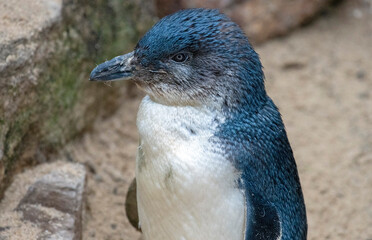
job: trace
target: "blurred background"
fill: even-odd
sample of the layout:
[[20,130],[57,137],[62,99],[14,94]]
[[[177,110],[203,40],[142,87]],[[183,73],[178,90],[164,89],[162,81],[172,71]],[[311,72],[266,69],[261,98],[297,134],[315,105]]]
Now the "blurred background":
[[179,9],[199,7],[218,8],[241,26],[260,55],[265,70],[267,91],[281,111],[298,166],[307,208],[309,229],[308,239],[372,239],[372,0],[366,0],[179,0],[34,0],[7,0],[0,3],[0,239],[96,239],[100,240],[139,239],[141,235],[128,222],[124,206],[127,190],[134,176],[135,157],[138,141],[135,120],[139,102],[143,95],[133,84],[121,82],[109,84],[88,82],[90,71],[98,64],[115,56],[131,51],[138,40],[158,19]]

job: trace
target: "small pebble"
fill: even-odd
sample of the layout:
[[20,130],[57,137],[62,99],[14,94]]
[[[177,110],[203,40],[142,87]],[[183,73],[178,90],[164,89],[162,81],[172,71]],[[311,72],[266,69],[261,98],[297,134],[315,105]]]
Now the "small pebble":
[[115,224],[111,224],[111,228],[115,230],[117,227],[117,225]]

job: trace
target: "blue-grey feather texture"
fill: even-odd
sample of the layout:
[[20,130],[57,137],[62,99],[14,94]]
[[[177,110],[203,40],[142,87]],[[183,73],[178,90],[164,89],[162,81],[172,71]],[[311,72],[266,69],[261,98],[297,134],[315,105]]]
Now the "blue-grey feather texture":
[[239,109],[233,112],[230,116],[223,124],[219,126],[219,130],[215,135],[214,141],[222,142],[227,156],[242,173],[240,187],[246,191],[247,204],[253,204],[252,212],[247,215],[253,217],[247,225],[247,239],[275,239],[281,235],[281,240],[300,239],[306,239],[307,231],[306,212],[301,188],[296,165],[293,155],[282,120],[277,108],[269,97],[258,106],[241,105]]
[[[221,103],[223,114],[227,120],[220,124],[214,136],[210,141],[215,141],[218,146],[222,145],[226,158],[230,160],[241,174],[241,180],[238,186],[245,191],[247,208],[246,240],[261,239],[277,239],[280,235],[282,240],[306,239],[307,227],[305,207],[295,161],[279,111],[272,101],[267,95],[264,84],[264,75],[259,57],[250,44],[248,39],[239,26],[217,10],[192,9],[178,12],[162,19],[140,40],[135,49],[135,57],[143,68],[166,72],[168,75],[142,75],[138,77],[153,79],[145,85],[151,87],[150,93],[169,99],[176,92],[178,102],[182,93],[186,102],[190,99],[207,104],[212,100]],[[173,55],[182,52],[189,54],[190,59],[186,63],[176,64],[169,60]]]
[[[197,178],[204,177],[204,187],[213,186],[222,202],[237,193],[236,200],[231,208],[240,213],[241,207],[246,207],[246,212],[241,213],[246,219],[245,240],[261,240],[265,239],[300,240],[306,239],[307,227],[305,206],[295,161],[279,111],[265,91],[264,76],[260,59],[244,33],[239,26],[217,10],[199,9],[191,9],[178,12],[162,19],[150,29],[138,43],[133,53],[122,58],[126,62],[119,62],[120,75],[130,76],[149,95],[144,98],[139,111],[137,122],[147,163],[147,169],[138,167],[137,183],[141,201],[140,218],[146,220],[157,218],[160,212],[156,212],[156,207],[175,208],[184,213],[185,209],[179,208],[179,202],[190,195],[165,195],[167,189],[153,183],[157,178],[150,179],[155,175],[160,179],[168,175],[158,166],[176,166],[181,163],[205,174],[201,176],[192,172],[183,172],[181,168],[169,168],[175,179],[187,179],[193,184],[187,184],[184,180],[176,181],[182,193],[190,191],[208,201],[214,199],[201,189],[195,193],[194,182],[201,183]],[[149,238],[158,239],[163,234],[171,239],[190,232],[177,233],[163,226],[156,227],[150,220],[146,225]],[[235,173],[239,177],[235,187],[230,188],[230,182],[222,188],[225,178],[213,173],[225,167],[229,171],[220,171],[230,176],[232,186],[236,183]],[[195,220],[187,223],[196,229],[202,225],[205,213],[197,211],[193,217],[202,222],[199,226],[194,227]],[[179,222],[170,221],[173,227],[177,225],[181,231],[186,224],[184,219]],[[197,151],[193,152],[193,165],[189,164],[188,153],[192,150],[191,143]],[[92,78],[98,77],[96,73],[107,72],[107,64],[95,71]],[[237,219],[242,223],[235,212],[229,211],[232,219]],[[157,203],[151,194],[162,197]],[[209,232],[206,236],[217,236],[214,230]],[[226,224],[223,232],[227,232],[232,228]],[[232,189],[232,195],[226,196],[225,192]],[[186,206],[192,206],[195,202],[187,202]],[[136,163],[145,163],[144,158]],[[236,229],[240,235],[243,229]],[[104,74],[107,79],[115,72],[110,75]],[[185,125],[187,131],[181,131]],[[158,139],[161,133],[163,139]],[[124,72],[121,65],[125,65]]]
[[[260,60],[258,55],[253,49],[244,33],[239,26],[217,10],[197,9],[191,9],[181,11],[163,18],[148,31],[135,47],[135,55],[141,66],[155,70],[163,70],[170,75],[160,77],[161,84],[156,84],[156,80],[151,84],[156,91],[162,92],[161,86],[168,84],[171,88],[188,95],[190,99],[205,99],[211,96],[224,100],[228,108],[235,108],[240,101],[250,104],[258,104],[265,99],[264,77]],[[169,58],[178,52],[187,52],[190,56],[190,60],[183,64],[172,64]],[[189,71],[176,71],[183,67]],[[153,79],[159,77],[152,75]]]
[[[176,14],[165,17],[154,26],[141,40],[138,44],[137,49],[145,49],[151,45],[150,51],[139,51],[143,60],[142,64],[146,66],[158,62],[154,67],[164,67],[159,60],[181,51],[187,51],[194,54],[194,61],[192,65],[194,78],[188,78],[189,83],[196,87],[201,87],[199,79],[216,86],[216,92],[206,87],[209,93],[223,95],[227,120],[220,126],[218,131],[215,135],[223,144],[227,155],[242,174],[242,183],[247,195],[247,204],[252,204],[255,212],[250,214],[261,224],[247,224],[247,239],[269,239],[280,234],[283,240],[290,239],[305,239],[307,230],[306,216],[303,197],[295,162],[282,120],[277,108],[266,93],[264,85],[264,76],[258,54],[254,51],[245,35],[238,26],[224,15],[215,10],[194,9],[182,11]],[[220,83],[215,76],[227,75]],[[260,218],[260,211],[265,211],[266,219]],[[274,222],[279,220],[281,231],[278,224]]]
[[[247,38],[238,25],[216,10],[194,9],[182,11],[164,18],[155,25],[141,40],[137,45],[137,49],[146,49],[138,52],[144,60],[142,65],[150,65],[154,63],[160,63],[155,68],[166,68],[159,60],[181,51],[191,52],[194,57],[191,63],[193,77],[188,77],[188,82],[192,87],[204,89],[204,93],[217,95],[224,99],[224,109],[227,120],[219,127],[219,131],[215,135],[217,141],[222,142],[227,156],[242,174],[242,187],[247,193],[247,203],[253,206],[251,215],[260,224],[247,224],[247,239],[270,239],[281,234],[281,239],[306,239],[307,227],[305,207],[296,165],[281,117],[277,108],[266,93],[264,85],[264,76],[261,63],[258,55],[251,46]],[[266,218],[260,217],[263,210]]]

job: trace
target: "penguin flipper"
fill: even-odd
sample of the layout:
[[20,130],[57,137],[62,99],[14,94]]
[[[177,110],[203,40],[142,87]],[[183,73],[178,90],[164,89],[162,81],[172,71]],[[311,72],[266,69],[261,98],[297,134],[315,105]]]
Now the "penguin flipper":
[[280,225],[280,221],[278,213],[274,205],[267,201],[257,194],[250,192],[246,192],[246,205],[247,203],[246,212],[246,217],[245,240],[275,240],[280,239],[281,234]]

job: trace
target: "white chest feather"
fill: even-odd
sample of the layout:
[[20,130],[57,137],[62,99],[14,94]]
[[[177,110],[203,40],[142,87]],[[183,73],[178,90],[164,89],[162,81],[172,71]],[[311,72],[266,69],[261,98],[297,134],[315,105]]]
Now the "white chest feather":
[[[224,158],[221,150],[208,141],[216,129],[216,115],[211,110],[187,106],[167,106],[156,103],[146,96],[142,102],[138,114],[137,123],[141,140],[137,158],[136,176],[137,182],[137,197],[141,227],[146,240],[207,240],[211,239],[218,240],[243,240],[245,224],[245,201],[243,192],[235,187],[236,180],[239,176],[230,162]],[[222,117],[217,116],[218,121],[223,121]]]

